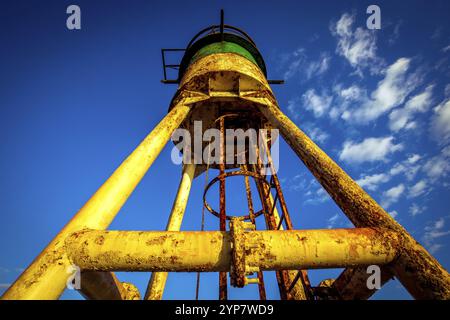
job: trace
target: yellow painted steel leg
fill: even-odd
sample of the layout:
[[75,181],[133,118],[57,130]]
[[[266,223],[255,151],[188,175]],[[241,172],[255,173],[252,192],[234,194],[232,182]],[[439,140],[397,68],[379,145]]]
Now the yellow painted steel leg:
[[[171,134],[188,116],[190,109],[189,103],[197,102],[194,98],[190,100],[181,100],[152,131],[98,190],[32,263],[3,295],[1,299],[57,299],[64,291],[69,274],[70,263],[64,251],[64,241],[67,236],[75,231],[87,228],[96,229],[106,229],[142,178],[170,138]],[[200,96],[200,100],[205,98]]]
[[378,227],[390,229],[398,233],[403,239],[404,250],[394,267],[396,275],[408,291],[417,299],[450,299],[450,275],[439,263],[436,259],[432,256],[399,224],[323,151],[286,116],[279,109],[270,98],[248,98],[248,100],[260,103],[260,110],[269,121],[279,130],[286,141],[334,200],[341,209],[353,223],[356,227]]
[[[367,266],[361,266],[353,268],[348,268],[343,271],[336,280],[332,283],[331,287],[337,295],[336,299],[349,300],[367,300],[375,293],[376,289],[368,288],[367,283],[368,278],[371,274],[367,274]],[[384,268],[381,268],[381,277],[380,282],[381,286],[388,281],[392,277],[392,273],[389,267],[385,266]]]
[[[195,164],[186,164],[183,168],[182,176],[178,190],[171,212],[166,229],[168,231],[179,231],[181,227],[182,222],[189,196],[191,187],[195,172]],[[153,272],[149,282],[146,294],[145,299],[150,300],[161,300],[162,298],[168,274],[167,272]]]

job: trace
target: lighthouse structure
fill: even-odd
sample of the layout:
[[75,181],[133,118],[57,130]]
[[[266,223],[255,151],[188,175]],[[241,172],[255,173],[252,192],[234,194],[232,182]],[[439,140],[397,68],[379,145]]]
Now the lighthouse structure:
[[[218,299],[227,300],[229,283],[233,287],[256,286],[260,299],[266,299],[264,272],[274,271],[281,299],[294,300],[337,299],[368,299],[377,289],[368,285],[369,267],[380,267],[380,285],[396,277],[415,299],[450,299],[450,275],[428,251],[424,248],[296,125],[280,109],[270,85],[283,82],[268,79],[265,62],[254,41],[241,29],[225,24],[222,11],[220,24],[203,29],[190,41],[185,49],[162,49],[164,83],[179,85],[170,105],[168,113],[93,195],[3,295],[1,299],[58,299],[69,284],[73,284],[85,298],[94,299],[162,299],[168,272],[219,272]],[[200,145],[191,152],[181,148],[183,161],[181,179],[165,231],[122,231],[108,230],[109,225],[164,147],[179,129],[189,133],[190,141],[183,146]],[[295,230],[277,173],[272,146],[283,138],[353,224],[355,228],[341,229]],[[218,173],[206,182],[203,197],[204,209],[218,218],[218,231],[180,231],[193,179],[209,172]],[[226,178],[240,176],[245,186],[247,202],[240,213],[227,212]],[[114,271],[151,272],[147,290],[141,294],[133,284],[120,282]],[[325,279],[315,286],[309,282],[308,269],[346,268],[336,279]],[[228,139],[227,130],[257,131],[257,137],[249,135],[243,148],[239,149],[234,139]],[[176,50],[184,54],[179,65],[166,64],[166,53]],[[219,208],[214,208],[208,201],[216,182],[219,186]],[[211,153],[212,140],[204,141],[209,129],[220,133]],[[167,69],[176,69],[179,73],[175,79],[167,79]],[[256,230],[256,219],[263,219],[266,229]]]

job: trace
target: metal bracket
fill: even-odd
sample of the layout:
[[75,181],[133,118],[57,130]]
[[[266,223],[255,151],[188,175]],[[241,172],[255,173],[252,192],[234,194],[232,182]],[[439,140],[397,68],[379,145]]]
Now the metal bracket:
[[245,233],[255,230],[255,225],[250,222],[245,222],[242,217],[232,217],[230,223],[230,231],[232,247],[232,264],[230,274],[230,282],[232,286],[241,288],[248,284],[254,283],[258,283],[258,278],[249,278],[246,276],[258,270],[250,270],[246,263],[245,258]]

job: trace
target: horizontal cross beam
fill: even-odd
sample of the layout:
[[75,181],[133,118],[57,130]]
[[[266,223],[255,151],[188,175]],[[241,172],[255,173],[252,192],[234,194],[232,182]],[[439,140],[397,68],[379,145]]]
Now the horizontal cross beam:
[[[230,271],[233,263],[232,254],[233,240],[229,232],[215,231],[118,231],[84,230],[72,234],[66,241],[66,251],[71,262],[83,270],[108,271],[165,271],[186,272],[203,271],[207,272]],[[394,260],[397,254],[399,245],[395,233],[381,229],[367,228],[356,228],[354,229],[293,230],[281,231],[250,231],[242,233],[244,248],[245,270],[250,273],[260,270],[291,270],[348,267],[363,265],[384,265]]]

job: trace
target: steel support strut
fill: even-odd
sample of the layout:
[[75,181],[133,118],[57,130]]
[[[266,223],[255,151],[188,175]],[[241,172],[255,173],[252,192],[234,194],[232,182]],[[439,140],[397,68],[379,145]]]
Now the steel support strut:
[[[219,216],[220,224],[220,231],[226,231],[226,210],[225,177],[225,151],[226,147],[225,130],[225,118],[221,117],[219,122],[220,130],[220,163],[219,161],[220,177],[219,193],[220,201],[220,218]],[[219,300],[227,300],[227,273],[220,271],[219,274]]]
[[[184,164],[183,169],[182,176],[177,193],[166,228],[167,231],[178,231],[180,230],[184,214],[187,204],[195,172],[196,164]],[[148,300],[161,300],[162,298],[168,274],[167,272],[153,272],[150,279],[145,297]]]
[[91,300],[140,300],[140,295],[138,290],[134,285],[127,283],[121,283],[113,272],[82,271],[81,273],[80,286],[81,284],[80,292],[84,298]]
[[[336,295],[335,299],[348,300],[365,300],[370,298],[375,293],[376,289],[370,288],[367,285],[368,274],[366,266],[358,266],[360,267],[349,268],[345,269],[332,283],[331,288]],[[388,266],[381,268],[381,274],[380,285],[382,286],[392,278],[392,269]]]
[[390,229],[403,239],[401,254],[393,267],[394,273],[413,297],[417,299],[450,299],[450,275],[439,263],[436,259],[432,256],[399,224],[324,152],[287,117],[280,111],[272,100],[268,98],[248,98],[248,100],[260,103],[260,110],[269,121],[279,130],[286,141],[350,220],[357,227],[377,227]]

